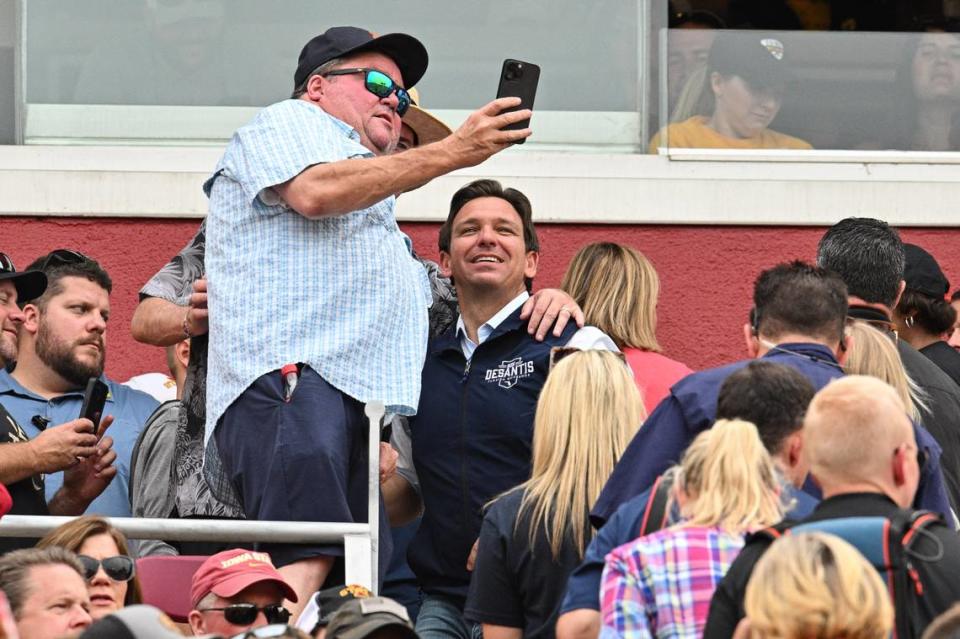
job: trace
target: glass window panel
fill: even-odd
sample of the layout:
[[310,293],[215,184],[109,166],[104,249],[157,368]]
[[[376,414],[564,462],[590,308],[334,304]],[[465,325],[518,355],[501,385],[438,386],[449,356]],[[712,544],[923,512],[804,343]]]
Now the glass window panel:
[[[640,14],[646,0],[599,0],[589,3],[551,0],[497,1],[452,4],[444,0],[397,2],[357,0],[347,3],[297,0],[269,4],[258,0],[89,0],[82,2],[30,0],[26,18],[27,141],[63,140],[61,127],[37,127],[63,117],[83,124],[92,112],[82,105],[146,106],[150,109],[115,109],[109,118],[94,118],[97,130],[89,139],[164,141],[178,139],[177,118],[170,110],[153,111],[153,107],[219,107],[195,117],[212,121],[207,138],[218,140],[221,128],[212,122],[236,119],[247,114],[223,109],[261,107],[289,96],[299,50],[309,38],[336,24],[358,24],[377,32],[405,31],[422,39],[431,55],[430,71],[418,86],[425,106],[447,116],[452,124],[494,97],[502,60],[508,57],[535,62],[542,68],[536,107],[541,118],[534,117],[535,143],[562,147],[598,140],[600,146],[634,151],[642,146],[639,71]],[[76,106],[76,110],[51,109],[49,105]]]
[[[697,39],[680,30],[665,30],[661,51],[668,61],[660,67],[661,105],[660,131],[651,142],[651,153],[657,145],[669,148],[801,148],[808,144],[816,149],[841,150],[960,151],[960,35],[947,33],[919,33],[702,31]],[[701,55],[697,49],[714,36],[707,65],[692,64],[681,74],[675,67],[682,61],[694,61]]]

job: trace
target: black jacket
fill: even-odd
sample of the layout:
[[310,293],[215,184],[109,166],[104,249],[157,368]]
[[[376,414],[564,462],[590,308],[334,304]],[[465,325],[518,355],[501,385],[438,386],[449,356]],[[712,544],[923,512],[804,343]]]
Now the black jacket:
[[905,370],[913,381],[925,391],[928,397],[926,411],[921,409],[921,423],[939,443],[942,449],[941,468],[952,507],[956,513],[960,504],[960,387],[932,361],[902,340],[898,340],[897,345]]
[[[960,600],[960,537],[943,523],[934,523],[924,531],[929,534],[918,535],[911,546],[911,559],[924,589],[919,610],[924,627],[935,617]],[[747,584],[757,562],[773,541],[769,538],[758,536],[750,539],[718,586],[712,599],[703,639],[730,639],[739,621],[744,617],[743,601]],[[821,502],[810,516],[801,521],[808,522],[848,517],[875,516],[890,517],[898,511],[898,506],[886,496],[878,493],[851,493],[832,497]],[[921,557],[937,557],[942,550],[942,557],[936,561],[923,561]]]

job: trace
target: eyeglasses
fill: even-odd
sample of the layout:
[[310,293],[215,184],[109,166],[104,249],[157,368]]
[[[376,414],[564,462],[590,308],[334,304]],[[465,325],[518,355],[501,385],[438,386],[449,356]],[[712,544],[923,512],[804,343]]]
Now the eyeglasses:
[[402,117],[407,111],[411,103],[411,98],[407,90],[397,84],[387,75],[379,70],[368,68],[350,68],[331,71],[323,75],[328,76],[348,75],[361,73],[365,74],[364,80],[365,88],[370,92],[382,99],[388,97],[395,92],[398,98],[397,114]]
[[135,571],[135,565],[133,559],[124,555],[113,556],[102,559],[98,559],[85,555],[77,555],[84,570],[84,578],[88,581],[93,579],[101,566],[108,577],[114,581],[121,582],[129,581],[134,577]]
[[219,608],[212,608],[198,609],[199,612],[223,612],[225,620],[234,625],[248,625],[254,623],[259,613],[263,612],[268,624],[286,624],[290,618],[290,612],[280,604],[272,604],[260,607],[250,603],[239,603]]
[[45,271],[52,266],[60,265],[77,264],[93,260],[89,257],[79,252],[67,249],[58,249],[49,253],[39,266],[38,270]]

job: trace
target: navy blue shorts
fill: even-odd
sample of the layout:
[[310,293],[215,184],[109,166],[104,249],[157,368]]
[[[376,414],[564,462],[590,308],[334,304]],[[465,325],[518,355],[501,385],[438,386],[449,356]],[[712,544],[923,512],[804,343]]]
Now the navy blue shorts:
[[[367,522],[367,423],[362,404],[331,386],[311,368],[304,366],[290,402],[284,402],[284,387],[279,370],[261,376],[234,401],[218,422],[214,435],[224,469],[236,487],[248,519],[311,522]],[[315,556],[343,556],[343,546],[336,545],[272,544],[259,543],[257,548],[270,553],[277,567]]]

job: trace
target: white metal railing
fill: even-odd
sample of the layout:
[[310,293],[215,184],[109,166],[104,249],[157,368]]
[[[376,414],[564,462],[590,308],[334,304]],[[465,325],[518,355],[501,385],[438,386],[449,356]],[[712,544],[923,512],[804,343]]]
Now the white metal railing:
[[[383,402],[374,401],[365,405],[365,413],[369,421],[368,472],[368,523],[354,523],[181,519],[108,517],[109,522],[131,539],[160,539],[178,541],[260,542],[268,540],[272,543],[343,543],[345,550],[345,573],[346,583],[362,585],[376,593],[378,588],[379,522],[379,458],[380,426],[385,410]],[[7,515],[0,520],[0,537],[40,537],[74,518],[58,516]]]

